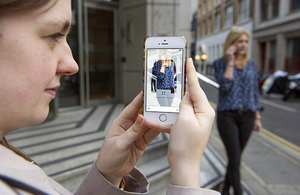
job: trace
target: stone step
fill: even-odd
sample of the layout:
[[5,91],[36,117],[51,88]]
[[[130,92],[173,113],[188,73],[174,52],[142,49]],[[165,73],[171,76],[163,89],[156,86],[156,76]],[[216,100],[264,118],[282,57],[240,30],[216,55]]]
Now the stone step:
[[[98,152],[113,121],[121,112],[125,106],[124,104],[108,104],[95,107],[84,108],[65,112],[60,112],[56,118],[45,123],[25,128],[14,132],[8,135],[7,138],[13,145],[18,147],[30,155],[41,167],[47,174],[72,192],[75,192],[87,172],[97,157]],[[165,194],[167,187],[170,182],[170,170],[167,159],[168,145],[169,135],[162,133],[150,143],[143,155],[136,166],[146,175],[150,182],[150,194]],[[216,163],[217,159],[213,154],[212,150],[207,148],[201,166],[201,173],[200,178],[203,187],[210,187],[215,185],[220,178],[220,166]]]
[[149,192],[150,195],[152,194],[155,195],[166,194],[166,191],[167,187],[170,183],[170,168],[167,160],[168,144],[168,139],[167,139],[163,141],[162,141],[157,144],[154,144],[153,147],[151,145],[149,148],[142,157],[137,165],[138,168],[145,174],[148,179],[150,183]]
[[[150,190],[157,189],[155,183],[161,182],[164,178],[158,177],[156,176],[161,176],[161,173],[169,173],[169,167],[166,156],[167,150],[167,146],[166,141],[155,141],[157,142],[148,147],[137,165],[138,169],[142,171],[146,176],[149,180],[151,184],[150,186]],[[54,176],[53,178],[60,183],[70,191],[75,192],[77,188],[80,184],[93,162],[93,161],[85,166],[79,167],[73,170],[70,170],[59,175]]]
[[[16,131],[8,135],[7,138],[14,146],[18,147],[32,157],[46,173],[71,191],[75,191],[92,164],[95,160],[109,128],[114,119],[118,116],[125,106],[121,104],[114,105],[109,104],[105,105],[60,113],[55,119],[42,124],[29,127]],[[163,162],[160,158],[166,158],[167,150],[168,135],[164,134],[160,134],[147,148],[143,156],[140,160],[138,166],[140,166],[145,174],[150,176],[161,169],[161,166],[166,167],[168,162],[164,159],[164,163],[156,163]]]

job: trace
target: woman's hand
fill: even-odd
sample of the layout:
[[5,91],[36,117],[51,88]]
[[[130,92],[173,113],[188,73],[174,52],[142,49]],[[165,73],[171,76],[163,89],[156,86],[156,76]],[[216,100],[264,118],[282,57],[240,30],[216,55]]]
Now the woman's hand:
[[232,45],[227,49],[226,54],[228,64],[234,65],[235,63],[235,55],[234,55],[237,50],[237,47],[234,45]]
[[232,79],[234,76],[235,57],[235,52],[237,51],[237,47],[235,45],[231,45],[227,50],[226,53],[226,57],[227,65],[225,70],[223,74],[224,77]]
[[165,61],[162,61],[161,65],[160,72],[164,73],[165,71],[165,67],[166,69],[167,65]]
[[262,126],[261,120],[259,119],[255,119],[254,124],[254,130],[253,128],[254,131],[259,132],[261,130]]
[[169,162],[171,170],[171,184],[176,185],[190,187],[200,187],[200,167],[201,159],[209,137],[215,114],[214,110],[210,105],[203,90],[200,87],[192,59],[188,59],[186,68],[189,92],[183,99],[180,104],[180,109],[178,118],[171,130],[169,142],[168,162]]
[[[166,132],[170,132],[171,125],[160,123],[152,123],[151,121],[147,120],[141,115],[139,113],[142,106],[143,92],[141,92],[123,111],[118,118],[116,118],[111,127],[107,135],[99,153],[97,158],[96,165],[98,169],[106,179],[114,185],[118,187],[122,177],[128,174],[133,168],[142,155],[147,146],[161,131]],[[151,129],[145,125],[150,124],[155,130]]]

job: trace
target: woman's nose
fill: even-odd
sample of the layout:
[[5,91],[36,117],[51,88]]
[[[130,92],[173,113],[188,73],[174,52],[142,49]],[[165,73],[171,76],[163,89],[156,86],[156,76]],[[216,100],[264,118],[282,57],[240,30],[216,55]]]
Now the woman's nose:
[[74,59],[70,48],[68,44],[67,43],[67,47],[64,48],[64,52],[62,52],[61,57],[62,55],[61,59],[58,64],[57,70],[57,74],[64,75],[72,75],[78,72],[79,68],[77,63]]

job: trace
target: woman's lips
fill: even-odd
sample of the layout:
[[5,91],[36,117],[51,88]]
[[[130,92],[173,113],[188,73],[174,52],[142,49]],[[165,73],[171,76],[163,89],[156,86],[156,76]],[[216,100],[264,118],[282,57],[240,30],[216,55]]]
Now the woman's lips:
[[55,90],[59,87],[57,87],[53,88],[45,89],[45,92],[50,95],[53,100],[56,96],[56,91]]
[[51,89],[46,89],[45,92],[50,95],[52,99],[54,99],[56,95],[56,94],[55,90]]

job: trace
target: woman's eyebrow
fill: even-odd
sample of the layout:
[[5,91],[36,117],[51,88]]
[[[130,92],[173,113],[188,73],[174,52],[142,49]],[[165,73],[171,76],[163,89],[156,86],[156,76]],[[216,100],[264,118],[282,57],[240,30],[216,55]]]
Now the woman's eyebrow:
[[63,29],[62,30],[66,32],[69,32],[71,27],[71,25],[69,21],[65,21],[63,27]]
[[71,25],[69,20],[64,20],[66,21],[60,20],[52,20],[45,23],[47,24],[45,25],[50,26],[61,31],[68,33],[70,30]]

